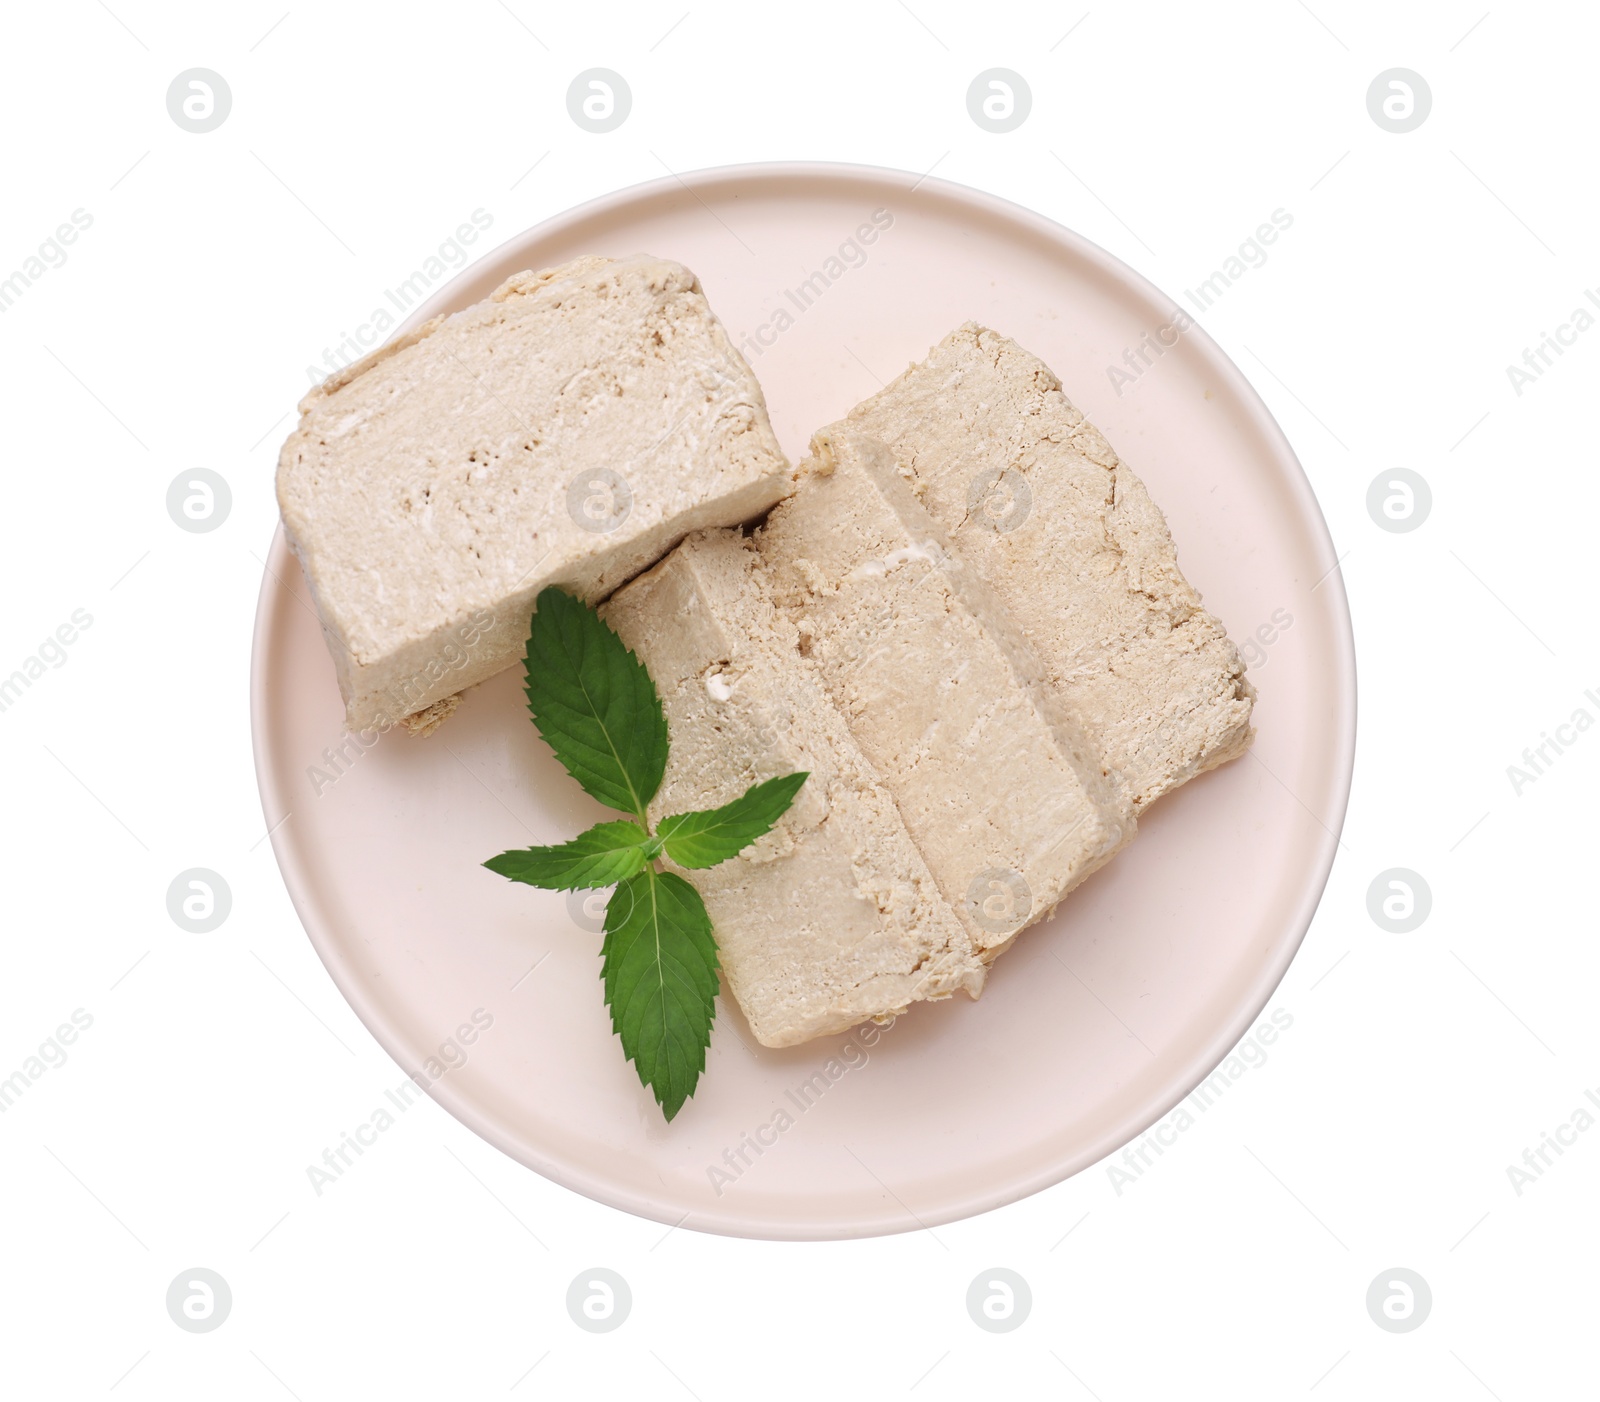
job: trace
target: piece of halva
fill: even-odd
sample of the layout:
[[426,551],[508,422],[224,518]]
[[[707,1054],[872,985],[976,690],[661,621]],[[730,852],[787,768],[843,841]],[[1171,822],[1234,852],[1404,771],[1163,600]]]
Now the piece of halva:
[[797,643],[899,812],[941,890],[987,958],[1039,918],[1134,835],[1133,814],[1103,773],[1102,760],[1048,686],[1040,663],[996,593],[952,550],[948,537],[915,498],[886,444],[846,428],[817,435],[794,494],[776,507],[753,539],[776,604],[796,629]]
[[1181,572],[1166,521],[1141,482],[1065,395],[1057,378],[1042,361],[999,333],[968,322],[892,383],[851,411],[844,425],[887,442],[920,502],[949,533],[956,554],[973,566],[1003,600],[1046,668],[1051,681],[1136,811],[1195,775],[1240,755],[1250,742],[1253,693],[1236,648]]
[[772,605],[753,549],[738,531],[718,530],[692,535],[662,562],[615,593],[600,612],[654,677],[672,740],[664,780],[648,812],[653,824],[666,814],[717,807],[739,797],[751,784],[798,770],[811,775],[773,831],[738,855],[711,868],[682,872],[701,893],[712,921],[728,983],[759,1042],[780,1048],[897,1013],[916,1001],[980,991],[987,966],[940,892],[894,804],[802,655],[794,627]]
[[761,514],[790,489],[790,470],[770,427],[761,388],[710,309],[694,273],[674,262],[642,255],[618,259],[584,257],[544,272],[516,274],[480,303],[424,324],[331,377],[302,400],[300,422],[280,453],[277,490],[288,542],[301,562],[333,658],[351,730],[437,717],[462,689],[520,661],[536,594],[553,583],[590,600],[604,597],[696,529],[737,524]]

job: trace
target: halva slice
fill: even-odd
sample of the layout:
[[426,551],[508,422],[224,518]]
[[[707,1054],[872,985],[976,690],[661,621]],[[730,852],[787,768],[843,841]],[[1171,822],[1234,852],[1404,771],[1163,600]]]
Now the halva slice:
[[949,532],[955,551],[994,587],[1041,658],[1054,685],[1136,811],[1196,775],[1240,755],[1250,742],[1253,693],[1237,650],[1181,572],[1166,521],[1141,482],[1063,392],[1059,380],[1042,361],[999,333],[969,322],[948,336],[922,361],[848,414],[848,428],[886,441],[926,510]]
[[1046,683],[1042,666],[996,593],[952,551],[948,537],[916,500],[886,444],[844,429],[818,434],[794,495],[776,507],[754,538],[778,607],[791,620],[801,649],[900,813],[940,889],[988,958],[1020,930],[1049,913],[1064,895],[1112,856],[1134,834],[1133,814],[1104,775],[1100,758]]
[[288,541],[301,562],[333,659],[352,731],[406,721],[423,729],[447,711],[458,692],[520,661],[537,592],[554,583],[590,600],[604,597],[696,529],[740,523],[764,512],[790,488],[790,470],[772,432],[760,386],[713,314],[693,273],[674,262],[641,255],[614,260],[592,257],[510,278],[481,303],[425,324],[334,375],[302,400],[300,422],[281,452],[276,485]]
[[793,626],[773,609],[750,544],[735,530],[693,534],[661,563],[614,594],[601,614],[642,660],[656,683],[672,735],[668,769],[648,816],[715,807],[735,799],[753,783],[801,769],[811,775],[776,828],[741,854],[714,867],[682,873],[700,890],[712,921],[728,983],[760,1043],[784,1047],[899,1012],[915,1001],[947,997],[959,988],[976,997],[984,981],[985,963],[930,874],[895,806],[801,654]]

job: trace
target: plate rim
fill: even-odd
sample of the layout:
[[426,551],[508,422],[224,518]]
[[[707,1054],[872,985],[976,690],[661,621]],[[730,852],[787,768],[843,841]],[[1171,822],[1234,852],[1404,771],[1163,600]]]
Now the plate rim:
[[[513,1161],[595,1202],[661,1224],[722,1236],[773,1241],[855,1240],[922,1230],[972,1218],[1022,1200],[1075,1176],[1144,1135],[1210,1076],[1254,1023],[1284,980],[1320,907],[1335,862],[1352,790],[1358,719],[1357,661],[1349,603],[1327,519],[1291,442],[1254,386],[1206,329],[1195,321],[1185,337],[1212,364],[1273,453],[1312,533],[1332,565],[1326,578],[1336,666],[1332,681],[1337,740],[1332,806],[1299,899],[1270,962],[1262,968],[1237,1011],[1190,1056],[1187,1070],[1139,1109],[1065,1158],[987,1190],[969,1192],[921,1215],[903,1211],[841,1218],[776,1218],[764,1213],[689,1213],[549,1156],[492,1120],[447,1077],[427,1084],[428,1095],[446,1112]],[[949,180],[868,164],[827,161],[775,161],[715,166],[651,179],[585,201],[505,239],[438,288],[382,344],[388,344],[448,307],[456,287],[519,245],[537,243],[589,220],[679,189],[690,194],[721,186],[777,180],[828,180],[878,188],[910,181],[910,193],[922,189],[1069,249],[1103,274],[1159,305],[1176,306],[1175,300],[1134,268],[1077,232],[1006,198]],[[344,1000],[376,1041],[408,1077],[422,1070],[401,1048],[401,1041],[319,917],[280,818],[291,809],[276,783],[268,743],[269,680],[263,643],[285,584],[279,571],[296,568],[279,520],[275,526],[254,614],[250,670],[250,725],[254,768],[275,861],[302,929]]]

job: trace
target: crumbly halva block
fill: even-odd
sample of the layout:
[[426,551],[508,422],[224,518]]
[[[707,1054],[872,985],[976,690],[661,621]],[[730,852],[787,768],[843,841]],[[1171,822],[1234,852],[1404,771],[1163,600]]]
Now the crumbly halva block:
[[998,597],[951,549],[948,537],[917,501],[884,443],[846,430],[818,434],[795,494],[775,508],[754,539],[778,609],[793,621],[799,646],[898,809],[940,889],[987,958],[1039,918],[1134,835],[1133,814],[1103,774],[1101,760],[1046,683],[1043,668]]
[[591,600],[604,597],[696,529],[737,524],[761,514],[789,490],[791,473],[770,427],[761,388],[709,307],[694,274],[678,263],[641,255],[617,260],[585,257],[546,271],[517,274],[477,305],[426,324],[331,377],[302,400],[300,423],[281,451],[276,485],[288,540],[302,564],[335,664],[350,728],[384,727],[415,715],[423,731],[448,713],[448,698],[520,660],[536,594],[553,583]]
[[887,442],[923,506],[949,533],[955,549],[1000,595],[1047,669],[1050,679],[1136,811],[1190,779],[1241,754],[1250,742],[1253,693],[1237,650],[1181,572],[1166,521],[1141,482],[1068,399],[1048,366],[1010,339],[970,322],[950,335],[891,385],[851,410],[844,425]]
[[641,659],[656,682],[673,739],[663,784],[650,809],[652,824],[667,813],[715,807],[735,799],[752,783],[802,769],[811,775],[776,828],[740,855],[711,868],[682,873],[699,889],[712,920],[730,989],[763,1045],[788,1046],[899,1012],[915,1001],[947,997],[958,989],[978,995],[986,965],[928,871],[896,808],[802,656],[793,626],[772,608],[750,544],[735,530],[693,534],[659,565],[621,589],[602,607],[602,615]]

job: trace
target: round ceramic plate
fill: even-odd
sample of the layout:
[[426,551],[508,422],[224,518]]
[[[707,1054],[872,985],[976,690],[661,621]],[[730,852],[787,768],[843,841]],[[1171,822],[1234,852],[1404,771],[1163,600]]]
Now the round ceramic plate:
[[1323,517],[1287,441],[1240,372],[1199,328],[1189,330],[1118,394],[1107,369],[1173,318],[1174,303],[1125,266],[1073,233],[1001,200],[935,180],[853,166],[785,165],[727,169],[659,181],[587,205],[507,242],[440,291],[413,320],[470,305],[511,274],[590,254],[652,253],[687,263],[764,386],[774,427],[788,455],[969,318],[1000,330],[1043,358],[1165,509],[1185,572],[1246,653],[1259,694],[1254,751],[1165,798],[1142,822],[1139,838],[997,962],[982,999],[917,1006],[889,1027],[778,1051],[761,1048],[724,995],[699,1090],[671,1125],[664,1122],[611,1033],[599,983],[598,906],[504,882],[479,864],[502,849],[565,840],[604,815],[561,770],[527,719],[518,668],[478,686],[432,738],[392,734],[366,750],[345,740],[334,674],[297,565],[279,534],[265,575],[254,644],[253,719],[258,780],[282,875],[313,943],[343,994],[385,1048],[463,1123],[532,1169],[611,1206],[688,1228],[771,1238],[842,1238],[933,1226],[1005,1204],[1058,1182],[1133,1139],[1209,1075],[1262,1010],[1307,930],[1330,868],[1352,773],[1356,687],[1349,614]]

